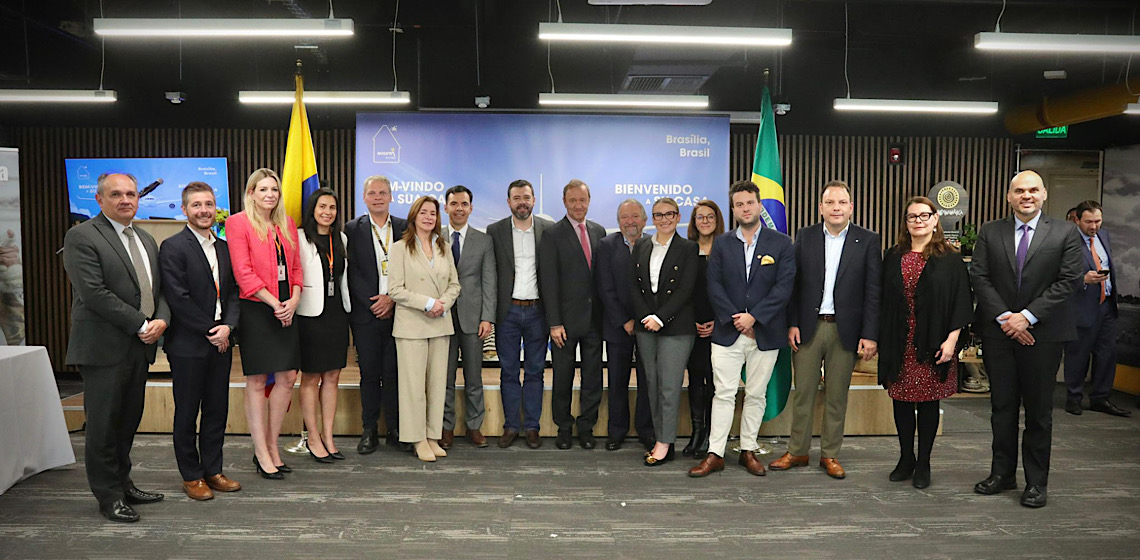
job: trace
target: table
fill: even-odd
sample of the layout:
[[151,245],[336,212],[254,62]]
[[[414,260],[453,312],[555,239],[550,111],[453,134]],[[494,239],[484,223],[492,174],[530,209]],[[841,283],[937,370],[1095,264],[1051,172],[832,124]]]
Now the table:
[[60,397],[46,348],[39,346],[4,347],[0,348],[0,450],[0,495],[18,482],[42,471],[74,463],[75,457],[65,423]]

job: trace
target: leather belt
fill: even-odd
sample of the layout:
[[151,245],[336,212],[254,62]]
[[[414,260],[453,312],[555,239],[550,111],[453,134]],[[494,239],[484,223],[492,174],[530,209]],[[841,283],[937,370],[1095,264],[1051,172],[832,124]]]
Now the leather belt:
[[514,305],[522,307],[533,307],[539,305],[540,299],[527,300],[515,299],[512,298],[511,302],[513,306]]
[[836,316],[833,314],[819,314],[819,319],[823,321],[832,323],[836,322]]

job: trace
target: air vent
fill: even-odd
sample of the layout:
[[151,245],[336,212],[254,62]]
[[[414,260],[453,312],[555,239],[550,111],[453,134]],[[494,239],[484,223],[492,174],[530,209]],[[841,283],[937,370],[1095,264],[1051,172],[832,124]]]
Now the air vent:
[[697,92],[710,77],[706,75],[696,76],[635,75],[627,75],[620,90],[629,92],[646,93],[679,94],[691,94]]

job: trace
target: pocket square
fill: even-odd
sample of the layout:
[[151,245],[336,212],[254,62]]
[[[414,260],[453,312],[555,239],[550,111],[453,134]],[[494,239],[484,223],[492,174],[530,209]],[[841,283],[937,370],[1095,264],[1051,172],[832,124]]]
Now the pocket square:
[[775,264],[775,261],[773,257],[769,255],[763,255],[760,259],[761,266],[770,265]]

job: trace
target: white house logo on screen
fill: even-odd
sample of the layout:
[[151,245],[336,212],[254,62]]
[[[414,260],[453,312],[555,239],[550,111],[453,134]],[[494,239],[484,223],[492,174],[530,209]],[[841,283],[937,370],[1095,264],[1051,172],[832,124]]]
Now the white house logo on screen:
[[90,179],[90,174],[88,169],[86,165],[82,165],[77,168],[77,179]]
[[396,139],[397,126],[382,125],[372,138],[373,163],[400,163],[401,144]]

